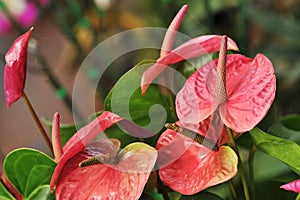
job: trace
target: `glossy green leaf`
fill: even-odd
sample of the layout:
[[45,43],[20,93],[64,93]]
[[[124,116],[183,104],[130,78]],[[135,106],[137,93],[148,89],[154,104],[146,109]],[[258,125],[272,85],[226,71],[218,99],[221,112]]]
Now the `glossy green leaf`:
[[[174,122],[176,119],[175,111],[169,103],[166,96],[162,95],[161,89],[157,86],[152,84],[146,94],[142,96],[140,85],[141,78],[143,73],[151,64],[145,62],[133,68],[120,78],[108,95],[105,100],[105,110],[115,113],[128,120],[133,121],[136,125],[141,126],[156,133],[160,132],[166,122],[169,121]],[[109,137],[117,138],[122,141],[122,145],[126,146],[129,143],[137,140],[137,138],[131,136],[123,129],[122,131],[118,126],[115,126],[106,131],[106,133]],[[154,136],[155,138],[158,136]]]
[[[69,139],[77,132],[77,129],[75,125],[73,124],[60,124],[60,132],[62,145],[64,146]],[[51,134],[52,128],[52,120],[50,120],[46,118],[42,118],[42,120],[49,128]]]
[[8,154],[4,161],[4,170],[6,174],[8,179],[16,188],[23,196],[25,198],[29,196],[32,191],[40,185],[49,184],[50,180],[56,164],[50,157],[43,153],[39,151],[33,149],[25,148],[21,148],[15,150]]
[[7,190],[1,182],[0,183],[0,199],[3,200],[13,200],[15,199]]
[[38,187],[30,194],[30,196],[26,199],[31,200],[53,200],[55,199],[55,195],[53,194],[51,194],[50,190],[50,186],[48,185],[42,185]]
[[300,146],[292,141],[277,137],[268,134],[257,128],[253,128],[250,132],[251,135],[256,144],[257,148],[263,152],[273,157],[278,159],[288,165],[294,171],[298,174],[300,175]]
[[179,199],[182,200],[195,200],[202,199],[217,200],[222,200],[222,198],[215,194],[210,193],[205,191],[198,193],[194,195],[184,195]]

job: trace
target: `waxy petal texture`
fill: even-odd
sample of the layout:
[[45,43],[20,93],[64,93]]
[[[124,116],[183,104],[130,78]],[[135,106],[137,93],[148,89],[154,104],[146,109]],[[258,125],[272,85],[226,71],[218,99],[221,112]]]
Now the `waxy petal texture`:
[[239,55],[228,55],[227,74],[226,80],[227,96],[228,97],[227,102],[221,111],[221,116],[223,121],[226,126],[237,132],[245,132],[250,130],[262,120],[267,113],[275,97],[276,85],[276,79],[273,66],[270,60],[265,56],[261,54],[257,54],[255,58],[250,60],[246,57]]
[[[189,142],[189,146],[183,154],[175,161],[159,170],[159,174],[162,181],[172,189],[183,194],[191,195],[214,185],[227,181],[236,175],[238,159],[235,153],[230,147],[221,146],[218,152],[208,151],[202,146],[196,142]],[[156,148],[159,150],[171,144],[176,136],[178,137],[177,133],[169,130],[162,134],[157,143]],[[180,146],[186,146],[183,144],[187,142],[188,139],[184,136],[179,136],[183,138],[180,142],[184,143]],[[158,161],[164,158],[165,155],[159,155]]]
[[26,75],[27,61],[28,43],[33,29],[30,29],[30,30],[16,39],[8,51],[5,56],[6,63],[4,71],[4,88],[6,100],[6,103],[8,108],[16,101],[22,96],[25,85]]
[[76,200],[89,199],[116,199],[125,200],[130,199],[134,200],[140,197],[154,165],[157,157],[157,153],[155,149],[144,143],[133,143],[124,148],[119,155],[119,163],[115,165],[110,165],[100,164],[82,168],[78,167],[79,162],[87,158],[94,156],[98,156],[102,153],[105,154],[105,148],[102,147],[107,145],[104,139],[87,145],[85,149],[81,151],[75,156],[67,162],[58,181],[56,192],[56,200],[72,199]]
[[119,116],[110,112],[103,112],[102,114],[93,121],[84,127],[80,129],[77,133],[73,135],[70,139],[65,145],[63,149],[64,154],[62,156],[56,167],[51,179],[50,186],[51,190],[53,190],[55,186],[56,182],[58,178],[61,173],[61,171],[67,161],[73,157],[78,153],[91,141],[99,134],[101,133],[114,124],[118,122],[123,119]]
[[[142,93],[144,94],[149,86],[155,78],[165,70],[169,65],[180,62],[180,61],[185,60],[202,55],[210,53],[219,51],[222,38],[222,36],[216,35],[204,35],[206,36],[201,36],[194,38],[183,44],[178,47],[167,54],[163,57],[159,58],[156,63],[148,68],[144,73],[142,77],[141,85],[142,89]],[[228,50],[238,50],[236,43],[232,39],[228,38],[227,46]]]
[[281,186],[280,188],[282,188],[286,190],[292,191],[298,193],[300,193],[300,179],[294,181]]
[[205,119],[214,112],[218,108],[223,122],[226,126],[237,132],[243,132],[251,130],[254,126],[258,124],[266,114],[270,107],[275,97],[276,81],[272,64],[264,55],[258,54],[254,59],[248,58],[239,54],[232,54],[227,56],[226,79],[227,103],[220,105],[216,98],[216,70],[217,60],[210,62],[202,67],[189,77],[181,91],[177,94],[176,101],[176,109],[179,120],[183,122],[195,124]]

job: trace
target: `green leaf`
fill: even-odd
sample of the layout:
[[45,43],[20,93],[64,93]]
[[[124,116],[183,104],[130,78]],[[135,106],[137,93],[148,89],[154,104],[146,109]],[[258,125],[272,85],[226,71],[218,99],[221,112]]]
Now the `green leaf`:
[[296,131],[300,134],[300,115],[296,114],[290,114],[292,115],[288,115],[281,118],[281,121],[283,125],[287,128],[291,130]]
[[9,180],[16,188],[20,192],[24,198],[28,197],[32,191],[40,185],[49,184],[50,180],[56,164],[50,157],[43,153],[39,151],[33,149],[25,148],[21,148],[13,151],[8,154],[4,161],[4,170]]
[[257,128],[255,128],[250,131],[251,135],[256,144],[257,148],[261,151],[273,157],[278,159],[288,165],[294,171],[299,175],[300,175],[300,149],[299,145],[289,140],[288,140],[270,135]]
[[[161,131],[167,121],[172,122],[176,121],[175,111],[165,95],[162,95],[161,89],[156,85],[151,85],[144,96],[142,96],[140,87],[142,74],[152,63],[150,64],[146,61],[133,68],[121,77],[110,92],[106,98],[104,106],[106,111],[110,111],[121,116],[128,120],[133,121],[136,125],[141,126],[155,133],[157,133]],[[106,131],[107,136],[110,137],[117,138],[122,141],[122,145],[126,146],[128,144],[139,139],[129,135],[126,131],[121,129],[117,126],[115,126]],[[151,138],[155,140],[157,135]],[[145,139],[147,141],[151,143],[151,140]],[[174,102],[173,98],[172,104]]]
[[[60,124],[60,134],[62,145],[64,146],[69,139],[77,132],[77,129],[75,125],[73,124]],[[42,120],[49,128],[51,134],[52,128],[52,120],[50,120],[44,117],[43,119],[42,117]]]
[[50,189],[50,185],[42,185],[38,187],[37,187],[30,195],[27,199],[28,200],[53,200],[55,199],[55,195],[53,194],[51,194]]
[[204,191],[201,192],[194,195],[182,195],[180,199],[181,200],[195,200],[202,199],[217,200],[222,200],[222,198],[215,194],[214,194]]
[[7,190],[1,182],[0,183],[0,199],[3,200],[15,200],[15,199]]

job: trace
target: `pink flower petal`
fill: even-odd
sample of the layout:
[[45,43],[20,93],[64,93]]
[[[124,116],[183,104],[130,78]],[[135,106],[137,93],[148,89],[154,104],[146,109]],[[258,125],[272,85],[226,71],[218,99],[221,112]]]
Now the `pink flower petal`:
[[[144,95],[147,89],[154,79],[168,67],[168,65],[172,64],[188,59],[205,54],[214,52],[219,51],[220,47],[220,43],[222,39],[222,36],[214,35],[205,35],[192,39],[185,43],[181,45],[163,57],[159,58],[156,63],[148,68],[144,73],[142,77],[141,85],[142,89],[142,92]],[[234,41],[230,38],[228,38],[228,44],[227,46],[228,50],[238,50],[238,48]]]
[[84,148],[86,144],[87,144],[91,141],[99,134],[114,124],[123,119],[119,116],[110,112],[103,112],[102,114],[93,121],[84,127],[80,129],[77,133],[73,135],[70,139],[65,145],[63,149],[64,154],[62,156],[55,169],[51,179],[50,186],[51,190],[53,190],[55,186],[56,182],[58,178],[61,173],[61,171],[66,162],[73,157]]
[[[239,54],[232,54],[227,56],[226,77],[227,103],[219,107],[221,117],[224,124],[236,132],[244,132],[250,130],[261,121],[266,114],[272,103],[275,97],[276,83],[273,66],[271,62],[263,55],[259,54],[253,59],[244,56]],[[215,112],[219,105],[219,103],[216,99],[216,69],[217,59],[203,66],[189,77],[181,91],[177,94],[176,101],[176,109],[179,120],[186,123],[196,124],[205,119],[214,112]]]
[[104,153],[105,149],[103,146],[107,146],[105,140],[100,140],[89,145],[66,163],[59,179],[56,191],[56,200],[67,199],[79,200],[84,199],[138,199],[141,195],[147,181],[157,158],[157,154],[155,149],[143,143],[133,143],[124,148],[119,155],[120,162],[114,166],[110,165],[100,164],[82,168],[78,167],[79,162],[91,156],[99,156],[99,154]]
[[280,188],[282,188],[286,190],[292,191],[298,193],[300,193],[300,179],[299,179],[297,180],[296,180],[292,182],[282,185]]
[[233,54],[227,56],[227,75],[226,79],[227,97],[227,103],[223,106],[220,109],[222,120],[226,126],[237,132],[245,132],[250,130],[261,121],[268,111],[275,97],[276,84],[276,80],[273,66],[269,59],[260,53],[253,60],[241,55]]
[[[164,167],[159,170],[159,174],[162,181],[172,189],[183,194],[191,195],[212,186],[226,181],[230,179],[237,174],[237,164],[238,162],[237,157],[233,150],[229,147],[221,146],[218,152],[210,151],[207,153],[202,153],[206,151],[203,146],[195,142],[192,142],[187,150],[183,154],[180,158],[176,160],[172,163]],[[163,133],[158,141],[156,148],[159,150],[165,146],[169,145],[166,141],[172,142],[171,138],[175,138],[177,134],[171,131],[168,131]],[[186,141],[186,137],[182,136],[182,142]],[[159,154],[159,160],[162,159]],[[164,140],[167,136],[168,140]]]
[[180,122],[184,123],[197,124],[206,118],[214,112],[218,105],[216,98],[216,76],[215,78],[216,70],[216,62],[210,62],[203,66],[188,78],[183,87],[178,93],[176,97],[176,111]]
[[25,85],[26,74],[28,43],[33,29],[30,29],[30,30],[16,39],[10,48],[7,52],[5,56],[6,64],[4,71],[4,88],[6,100],[7,107],[9,107],[22,96],[24,87]]
[[170,52],[173,46],[174,41],[177,31],[185,16],[189,6],[185,5],[184,4],[172,21],[165,35],[162,45],[161,50],[160,57],[164,57],[166,54]]

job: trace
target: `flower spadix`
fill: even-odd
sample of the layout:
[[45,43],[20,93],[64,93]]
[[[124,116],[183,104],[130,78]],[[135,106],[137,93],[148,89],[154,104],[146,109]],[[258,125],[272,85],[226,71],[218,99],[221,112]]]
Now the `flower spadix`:
[[[175,17],[168,28],[163,41],[161,51],[160,58],[157,59],[156,63],[149,67],[144,73],[142,77],[141,84],[142,93],[144,94],[149,86],[156,77],[160,74],[170,65],[185,60],[195,57],[210,53],[219,51],[222,38],[222,36],[218,35],[206,35],[197,37],[190,40],[182,44],[176,48],[172,50],[175,37],[178,29],[184,17],[187,12],[188,6],[184,5]],[[238,51],[238,48],[235,42],[230,38],[226,41],[228,42],[227,47],[228,50],[233,50]]]

